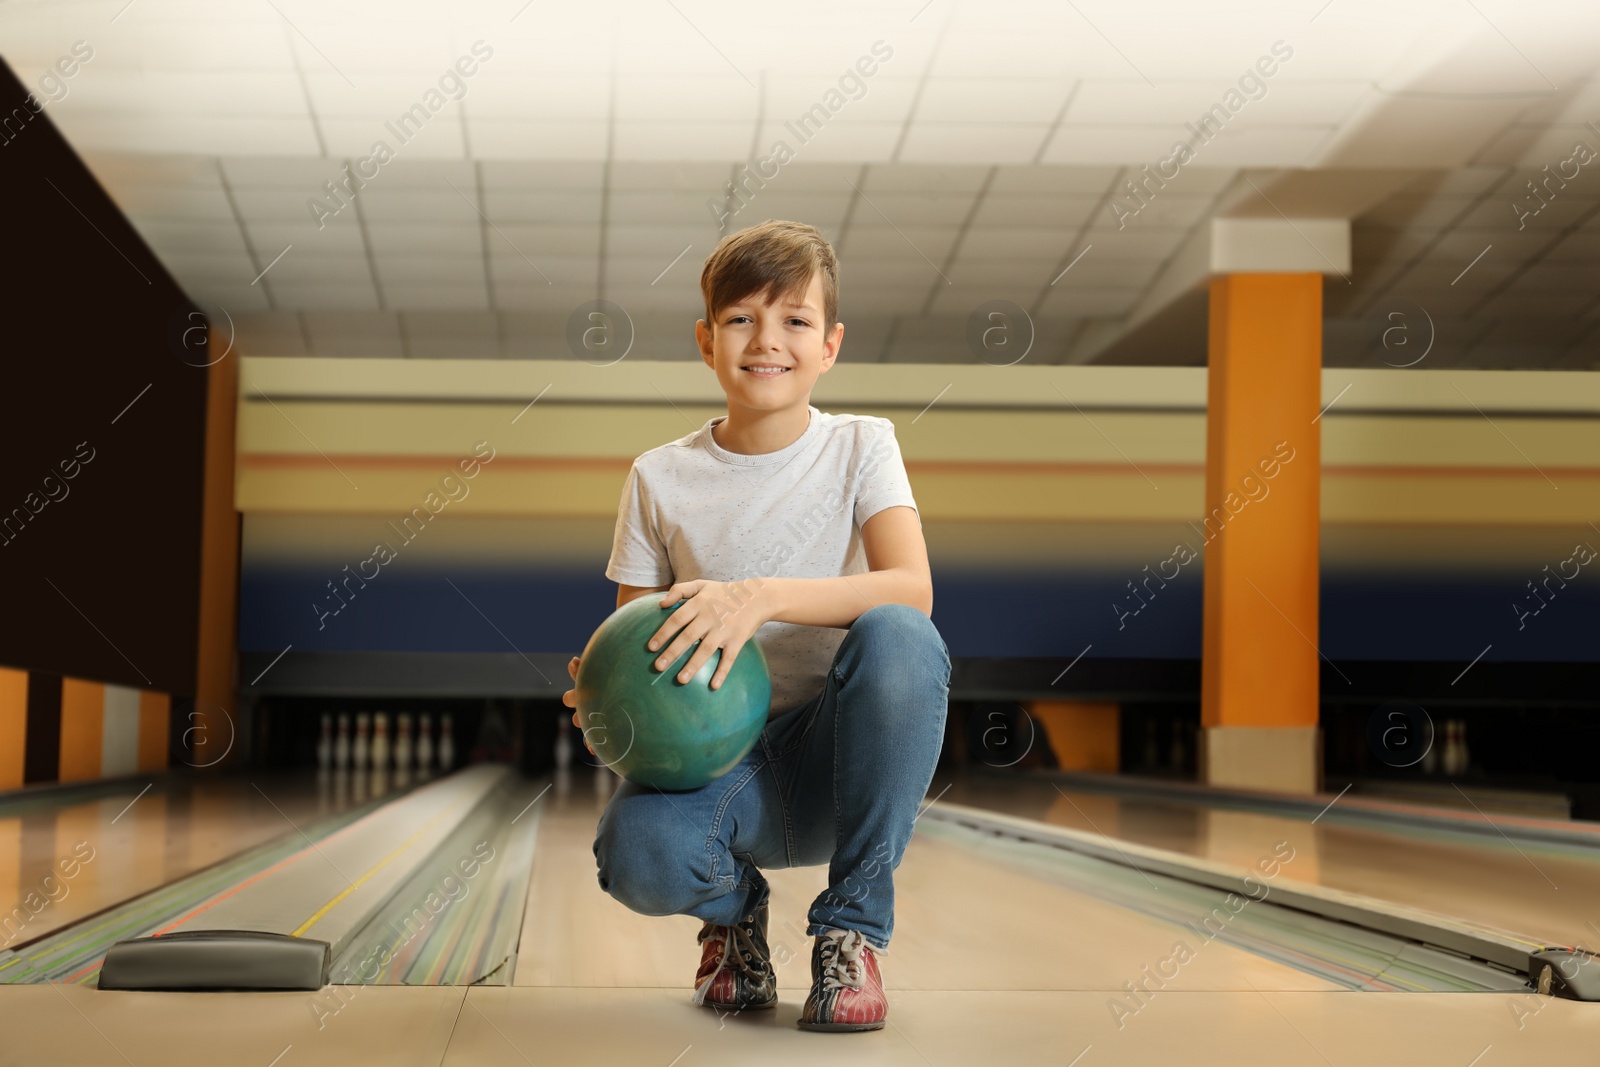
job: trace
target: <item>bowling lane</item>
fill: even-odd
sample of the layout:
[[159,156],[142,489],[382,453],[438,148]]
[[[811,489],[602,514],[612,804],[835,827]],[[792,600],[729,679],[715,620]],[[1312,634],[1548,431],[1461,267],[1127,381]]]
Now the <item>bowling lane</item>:
[[1598,939],[1592,902],[1600,891],[1600,849],[1519,838],[1511,818],[1482,813],[1481,817],[1505,833],[1469,833],[1437,826],[1399,822],[1379,824],[1344,813],[1331,794],[1323,800],[1331,805],[1323,815],[1229,810],[1165,796],[1091,791],[1028,776],[939,772],[930,792],[950,801],[1247,868],[1278,840],[1293,839],[1298,854],[1283,870],[1282,877],[1440,913],[1563,944],[1593,946]]
[[[887,990],[1118,990],[1170,956],[1183,928],[1009,869],[968,848],[918,832],[909,845],[896,877],[896,927],[883,971]],[[633,913],[598,889],[592,845],[605,794],[592,789],[587,775],[573,775],[569,788],[556,787],[544,800],[536,860],[513,985],[527,987],[680,989],[686,1001],[699,955],[699,921],[689,916],[652,917]],[[770,940],[781,997],[797,1005],[808,992],[811,938],[805,934],[805,915],[812,901],[826,886],[826,867],[765,871],[772,888]],[[1331,991],[1342,986],[1213,940],[1182,968],[1183,987],[1193,990]]]
[[[797,927],[826,874],[822,868],[770,872],[781,1003],[775,1011],[722,1014],[689,1005],[690,976],[698,957],[693,918],[635,916],[601,892],[594,881],[593,831],[613,781],[574,772],[529,808],[524,818],[539,818],[538,845],[513,987],[362,987],[336,993],[188,994],[100,993],[75,985],[0,987],[0,1032],[25,1019],[12,1052],[22,1062],[202,1064],[224,1055],[241,1062],[525,1065],[529,1063],[800,1064],[843,1053],[850,1062],[904,1065],[1221,1063],[1259,1065],[1401,1062],[1454,1067],[1473,1062],[1589,1063],[1599,1023],[1587,1005],[1517,994],[1351,993],[1313,976],[1215,941],[1202,945],[1176,975],[1130,1003],[1125,983],[1140,982],[1170,954],[1182,928],[1024,874],[919,828],[900,867],[897,928],[883,971],[891,993],[890,1024],[880,1032],[846,1036],[805,1034],[794,1027],[807,986],[809,940]],[[198,1012],[205,1018],[205,1041],[174,1041],[173,1034],[191,1032]]]
[[0,950],[29,942],[135,896],[174,881],[269,840],[296,832],[316,819],[355,807],[379,794],[366,776],[317,778],[313,771],[233,777],[178,774],[131,780],[108,790],[38,794],[12,794],[0,801]]

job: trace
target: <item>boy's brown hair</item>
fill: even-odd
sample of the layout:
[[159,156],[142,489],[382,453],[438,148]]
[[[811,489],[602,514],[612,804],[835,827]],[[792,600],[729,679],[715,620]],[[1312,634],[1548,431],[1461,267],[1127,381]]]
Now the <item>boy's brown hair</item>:
[[704,264],[700,283],[706,303],[706,322],[714,328],[718,310],[758,295],[766,303],[786,296],[802,301],[814,274],[820,270],[823,295],[823,333],[831,332],[838,315],[839,265],[834,250],[819,230],[804,223],[772,219],[724,237]]

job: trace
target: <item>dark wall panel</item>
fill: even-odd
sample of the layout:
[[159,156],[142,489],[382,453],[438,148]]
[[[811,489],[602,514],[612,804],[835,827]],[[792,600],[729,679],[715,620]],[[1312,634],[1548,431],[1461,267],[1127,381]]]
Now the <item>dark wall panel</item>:
[[206,323],[4,61],[0,59],[0,202],[7,204],[0,394],[5,400],[0,432],[0,586],[8,594],[0,620],[0,665],[187,694],[195,685],[207,348]]
[[25,737],[24,784],[30,784],[56,781],[59,776],[62,679],[58,676],[33,673],[29,675]]

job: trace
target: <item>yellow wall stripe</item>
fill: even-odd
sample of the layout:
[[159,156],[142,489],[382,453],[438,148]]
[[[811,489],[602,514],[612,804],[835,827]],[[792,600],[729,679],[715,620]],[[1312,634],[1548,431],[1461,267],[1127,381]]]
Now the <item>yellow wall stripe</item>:
[[[906,460],[906,464],[924,521],[1198,521],[1206,512],[1203,469],[1197,465],[1070,465],[962,466]],[[1323,475],[1323,523],[1542,525],[1582,526],[1600,512],[1600,470],[1550,467],[1537,470],[1525,464],[1519,468],[1324,467]],[[396,522],[420,506],[445,468],[436,462],[399,470],[391,466],[339,470],[319,456],[315,463],[289,468],[243,465],[238,486],[239,507],[248,514],[369,515]],[[556,518],[614,518],[628,460],[602,466],[586,463],[485,467],[470,484],[466,497],[443,505],[436,516],[536,516]]]

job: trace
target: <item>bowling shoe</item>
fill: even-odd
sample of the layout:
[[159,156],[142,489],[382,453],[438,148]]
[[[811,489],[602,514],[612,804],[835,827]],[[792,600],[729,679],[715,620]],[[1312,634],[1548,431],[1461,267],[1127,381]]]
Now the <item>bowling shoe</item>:
[[697,937],[703,946],[701,963],[696,975],[693,1003],[731,1011],[774,1007],[777,1003],[776,981],[767,940],[768,907],[765,903],[734,927],[705,923]]
[[875,950],[858,931],[832,930],[816,938],[812,960],[813,984],[798,1024],[801,1029],[823,1031],[857,1031],[881,1029],[886,1023],[887,1005]]

